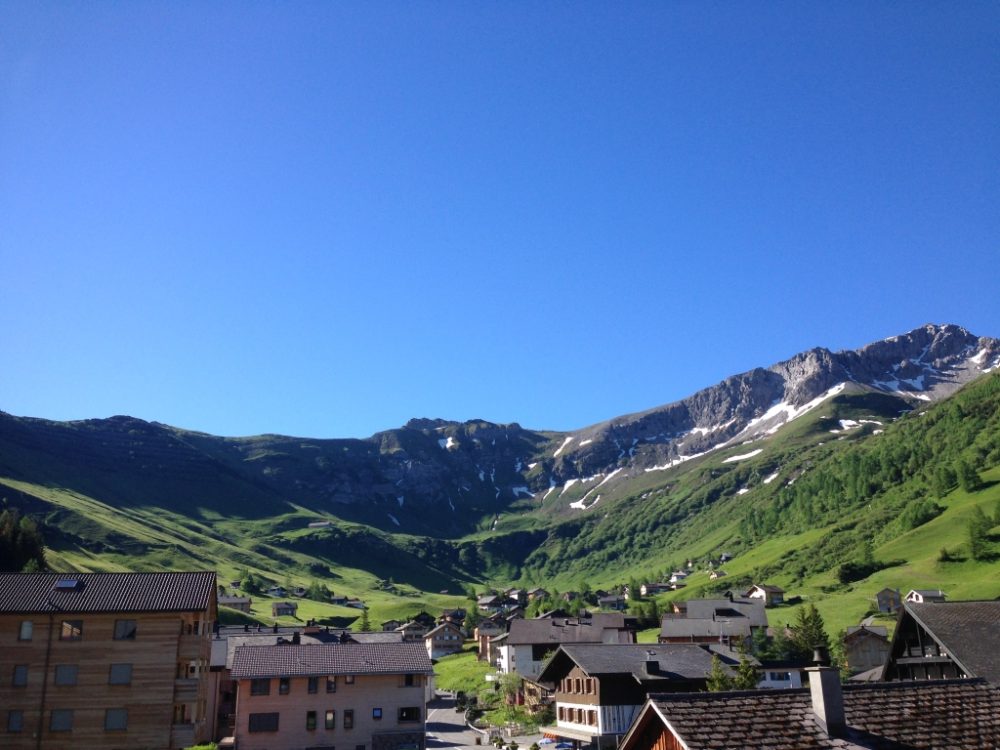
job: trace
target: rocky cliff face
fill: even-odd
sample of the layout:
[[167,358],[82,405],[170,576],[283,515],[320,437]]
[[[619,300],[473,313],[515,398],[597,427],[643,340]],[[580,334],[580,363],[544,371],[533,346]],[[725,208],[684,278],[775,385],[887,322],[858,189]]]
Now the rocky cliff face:
[[810,350],[770,367],[736,375],[680,401],[569,433],[544,433],[477,420],[461,423],[422,418],[364,440],[318,440],[269,435],[250,438],[222,438],[124,417],[65,423],[0,415],[0,468],[6,476],[101,493],[123,504],[182,503],[193,508],[216,508],[219,512],[270,513],[291,502],[392,531],[427,533],[438,537],[465,534],[486,519],[519,504],[533,505],[574,485],[591,489],[569,508],[583,510],[592,491],[649,471],[663,470],[707,451],[762,439],[844,389],[864,389],[895,394],[916,404],[943,398],[968,381],[1000,365],[1000,340],[976,337],[956,325],[928,326],[852,351]]

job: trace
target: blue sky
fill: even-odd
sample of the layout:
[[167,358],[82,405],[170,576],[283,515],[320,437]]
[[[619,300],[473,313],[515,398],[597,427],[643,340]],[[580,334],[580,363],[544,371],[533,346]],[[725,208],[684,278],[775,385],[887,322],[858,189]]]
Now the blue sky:
[[811,347],[851,348],[930,322],[955,322],[981,335],[1000,336],[1000,6],[996,3],[272,3],[50,3],[13,1],[0,9],[0,410],[65,420],[125,414],[228,436],[272,432],[322,437],[365,436],[415,417],[482,418],[542,429],[569,429],[674,400],[735,373],[774,362]]

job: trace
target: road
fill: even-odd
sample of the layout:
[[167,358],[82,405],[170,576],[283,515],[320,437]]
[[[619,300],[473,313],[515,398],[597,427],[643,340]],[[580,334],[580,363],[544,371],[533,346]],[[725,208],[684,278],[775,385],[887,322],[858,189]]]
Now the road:
[[[455,698],[447,694],[439,694],[438,698],[428,704],[427,708],[426,747],[441,750],[448,748],[477,748],[476,741],[481,735],[468,728],[465,723],[464,712],[455,712]],[[531,743],[541,740],[541,735],[514,738],[520,748],[527,750]]]

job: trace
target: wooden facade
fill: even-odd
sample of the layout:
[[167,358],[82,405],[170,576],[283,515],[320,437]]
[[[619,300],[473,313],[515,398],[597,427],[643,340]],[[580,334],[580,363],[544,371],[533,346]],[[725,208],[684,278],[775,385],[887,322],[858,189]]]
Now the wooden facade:
[[208,678],[211,630],[216,616],[214,598],[206,612],[163,612],[0,614],[0,722],[0,745],[8,750],[49,748],[98,749],[182,748],[211,738],[213,705]]

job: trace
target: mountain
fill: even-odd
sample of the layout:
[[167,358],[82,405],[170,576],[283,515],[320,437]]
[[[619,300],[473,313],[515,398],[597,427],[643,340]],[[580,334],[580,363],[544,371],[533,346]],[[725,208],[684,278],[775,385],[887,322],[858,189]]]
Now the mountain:
[[[848,352],[813,349],[783,362],[728,378],[683,400],[567,433],[537,431],[478,420],[461,423],[422,418],[363,440],[322,440],[273,435],[229,439],[124,417],[61,423],[0,413],[0,498],[42,520],[55,564],[90,569],[122,567],[215,567],[229,574],[246,567],[280,580],[279,570],[304,582],[319,578],[361,593],[391,578],[404,589],[375,598],[392,612],[400,596],[421,597],[478,580],[573,581],[584,577],[604,581],[674,563],[677,555],[703,555],[722,544],[744,552],[785,538],[786,549],[756,559],[752,570],[777,574],[781,555],[794,553],[801,581],[862,554],[859,532],[870,520],[836,533],[837,522],[864,507],[882,508],[879,522],[897,536],[906,533],[896,517],[936,518],[931,509],[918,507],[935,471],[973,450],[979,435],[962,433],[974,422],[952,421],[938,443],[910,453],[933,420],[917,418],[933,404],[953,405],[961,388],[1000,366],[1000,343],[952,325],[925,327]],[[836,551],[797,538],[825,527],[824,544],[840,544]],[[979,446],[970,459],[982,470],[993,448]],[[989,414],[994,405],[987,393],[978,409]],[[325,520],[331,525],[311,529],[308,524]]]

